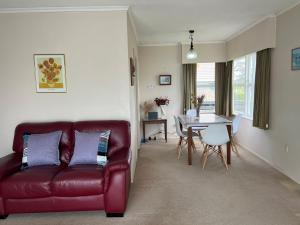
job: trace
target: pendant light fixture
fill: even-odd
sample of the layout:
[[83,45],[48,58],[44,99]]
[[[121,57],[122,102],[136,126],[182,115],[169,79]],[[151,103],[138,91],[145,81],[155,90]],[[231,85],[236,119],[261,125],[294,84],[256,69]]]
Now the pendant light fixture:
[[186,55],[186,58],[190,60],[196,59],[198,56],[196,51],[194,50],[193,41],[194,30],[189,30],[190,37],[189,35],[189,37],[191,41],[190,48]]

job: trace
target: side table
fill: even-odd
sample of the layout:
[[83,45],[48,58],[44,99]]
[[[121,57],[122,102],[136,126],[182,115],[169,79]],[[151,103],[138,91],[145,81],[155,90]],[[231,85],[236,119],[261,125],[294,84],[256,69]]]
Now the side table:
[[146,140],[145,135],[145,130],[146,124],[164,124],[165,140],[167,143],[167,119],[155,119],[151,120],[147,119],[145,119],[142,121],[143,129],[143,139]]

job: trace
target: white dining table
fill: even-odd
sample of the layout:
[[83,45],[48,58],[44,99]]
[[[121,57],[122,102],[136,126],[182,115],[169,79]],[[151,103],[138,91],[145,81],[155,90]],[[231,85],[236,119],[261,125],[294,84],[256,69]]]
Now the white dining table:
[[[219,116],[215,114],[210,114],[204,113],[199,115],[199,117],[190,116],[184,115],[179,115],[178,118],[183,128],[187,129],[188,137],[188,164],[192,166],[192,137],[193,139],[192,130],[193,128],[202,127],[206,127],[212,124],[225,124],[227,127],[229,137],[231,138],[232,121],[229,119],[222,116]],[[231,142],[230,140],[227,144],[227,164],[231,164]]]

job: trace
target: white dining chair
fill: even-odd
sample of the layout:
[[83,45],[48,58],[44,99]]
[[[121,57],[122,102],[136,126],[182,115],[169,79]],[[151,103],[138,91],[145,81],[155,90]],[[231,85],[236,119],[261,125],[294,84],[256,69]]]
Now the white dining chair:
[[186,116],[195,117],[197,116],[197,110],[195,109],[190,109],[186,111]]
[[[186,145],[188,142],[188,136],[187,131],[182,131],[180,125],[180,123],[178,117],[174,115],[175,124],[176,128],[176,132],[180,139],[179,140],[177,147],[177,159],[179,159],[181,155],[182,148],[182,144]],[[192,140],[192,146],[194,153],[196,150],[196,148],[193,139]],[[192,136],[194,137],[199,135],[195,132],[192,132]]]
[[208,157],[213,153],[217,153],[223,162],[227,170],[228,170],[228,166],[222,149],[222,145],[228,143],[230,140],[228,133],[227,128],[225,124],[211,124],[213,125],[209,125],[202,136],[202,142],[205,143],[205,147],[202,155],[202,159],[203,169],[204,169],[207,162]]
[[[193,108],[194,109],[190,109],[186,111],[186,116],[191,117],[196,117],[197,115],[197,110]],[[193,131],[199,133],[197,134],[201,137],[201,131],[205,130],[207,127],[192,127],[192,129]],[[201,142],[203,146],[204,148],[204,144]],[[200,137],[200,140],[202,139]]]
[[243,115],[239,114],[237,115],[236,115],[232,121],[232,128],[231,143],[231,147],[232,151],[236,153],[238,156],[239,154],[238,149],[235,141],[235,137],[238,131],[240,123],[242,116]]

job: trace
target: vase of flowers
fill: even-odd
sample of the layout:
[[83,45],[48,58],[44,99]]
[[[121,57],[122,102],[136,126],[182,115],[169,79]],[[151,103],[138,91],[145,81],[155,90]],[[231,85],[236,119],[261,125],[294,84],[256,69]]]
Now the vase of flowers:
[[158,97],[160,98],[155,98],[154,102],[155,102],[158,107],[160,107],[162,105],[168,105],[170,101],[167,97]]
[[191,101],[195,108],[196,108],[196,112],[197,112],[196,116],[199,117],[200,113],[200,110],[201,106],[203,103],[205,96],[206,95],[202,95],[197,97],[196,96],[192,96],[192,101]]
[[170,100],[166,97],[158,97],[160,98],[155,98],[154,101],[156,104],[161,110],[162,115],[165,116],[166,116],[166,106],[169,104]]

